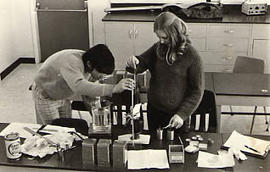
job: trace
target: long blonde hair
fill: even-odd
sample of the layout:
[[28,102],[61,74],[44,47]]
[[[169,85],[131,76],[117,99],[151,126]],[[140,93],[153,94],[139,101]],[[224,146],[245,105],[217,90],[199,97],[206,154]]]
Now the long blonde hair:
[[168,64],[171,65],[175,62],[177,56],[182,55],[183,55],[186,47],[186,45],[190,43],[190,41],[188,37],[188,27],[185,22],[178,17],[174,14],[170,12],[162,12],[162,13],[158,15],[155,19],[154,26],[154,32],[158,31],[159,30],[165,32],[166,34],[169,38],[170,44],[167,46],[163,46],[165,45],[158,44],[157,50],[157,54],[161,59],[164,54]]

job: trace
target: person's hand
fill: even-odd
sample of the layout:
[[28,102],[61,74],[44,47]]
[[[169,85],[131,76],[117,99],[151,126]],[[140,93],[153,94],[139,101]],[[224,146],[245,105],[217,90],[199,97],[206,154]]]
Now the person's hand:
[[183,119],[178,115],[176,114],[170,119],[169,123],[172,128],[176,128],[177,129],[181,127],[182,127],[182,126],[184,123]]
[[123,79],[118,82],[119,83],[115,85],[113,89],[113,93],[120,93],[124,91],[125,90],[131,90],[135,88],[135,83],[133,79],[127,78],[125,78]]
[[139,60],[134,56],[132,56],[128,58],[127,63],[127,67],[131,67],[135,69],[137,64],[139,64]]

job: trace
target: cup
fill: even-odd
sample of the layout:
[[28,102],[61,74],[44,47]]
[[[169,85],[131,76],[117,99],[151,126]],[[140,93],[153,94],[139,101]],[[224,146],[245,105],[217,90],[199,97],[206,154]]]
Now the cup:
[[167,132],[167,139],[171,141],[175,140],[174,139],[174,130],[172,129],[168,129]]

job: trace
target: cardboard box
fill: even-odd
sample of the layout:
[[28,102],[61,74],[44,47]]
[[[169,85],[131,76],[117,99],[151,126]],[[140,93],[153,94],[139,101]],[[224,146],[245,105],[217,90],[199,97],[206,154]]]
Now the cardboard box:
[[94,167],[96,164],[96,156],[97,144],[97,140],[92,138],[89,138],[85,139],[82,143],[82,161],[84,166],[89,167]]
[[98,143],[97,144],[97,165],[100,167],[110,167],[111,165],[111,157],[110,159],[111,151],[111,140],[109,139],[99,139]]
[[113,153],[112,151],[113,157],[113,168],[119,169],[123,169],[126,168],[127,162],[127,142],[118,140],[115,140],[113,144]]

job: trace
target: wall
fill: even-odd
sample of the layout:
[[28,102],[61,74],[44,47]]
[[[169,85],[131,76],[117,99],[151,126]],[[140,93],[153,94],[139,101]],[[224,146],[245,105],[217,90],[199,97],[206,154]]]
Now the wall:
[[0,3],[0,61],[0,72],[6,69],[6,68],[20,57],[34,57],[34,50],[33,45],[31,25],[30,14],[30,0],[1,0]]
[[88,6],[89,10],[88,14],[89,22],[89,28],[90,46],[92,46],[101,43],[105,43],[104,22],[103,24],[102,19],[106,14],[104,11],[105,8],[110,7],[110,0],[88,0]]

